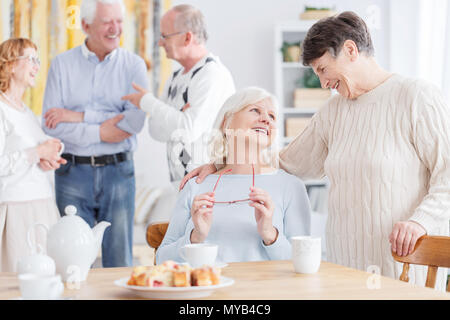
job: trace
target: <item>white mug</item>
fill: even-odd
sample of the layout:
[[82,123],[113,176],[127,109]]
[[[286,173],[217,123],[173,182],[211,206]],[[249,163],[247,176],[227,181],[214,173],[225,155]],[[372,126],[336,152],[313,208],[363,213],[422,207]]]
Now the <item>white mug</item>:
[[318,271],[320,266],[321,260],[321,237],[301,236],[291,237],[292,255],[292,259],[294,266],[295,272],[298,273],[310,274]]
[[58,155],[61,156],[64,151],[65,147],[64,143],[62,142],[60,142],[61,146],[60,151],[59,149]]
[[195,268],[200,267],[204,265],[214,266],[215,264],[218,251],[218,246],[213,244],[201,243],[195,244],[188,244],[182,247],[180,252],[180,256],[187,262],[188,262],[191,267]]
[[28,300],[44,300],[59,299],[64,291],[64,285],[61,280],[61,275],[42,276],[34,274],[21,274],[18,275],[20,291],[23,299]]

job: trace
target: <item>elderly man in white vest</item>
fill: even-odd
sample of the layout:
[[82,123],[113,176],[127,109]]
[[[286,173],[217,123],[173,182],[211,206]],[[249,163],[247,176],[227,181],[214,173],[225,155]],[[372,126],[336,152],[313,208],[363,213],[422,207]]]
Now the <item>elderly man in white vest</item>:
[[181,180],[188,172],[209,160],[206,151],[206,140],[219,110],[226,99],[235,92],[234,82],[229,71],[220,61],[218,57],[209,52],[205,45],[208,37],[203,15],[199,10],[189,5],[177,5],[161,17],[159,46],[163,47],[168,58],[177,61],[181,66],[172,75],[167,83],[162,97],[158,98],[137,85],[133,85],[138,92],[123,97],[149,114],[148,125],[150,135],[156,140],[162,142],[167,142],[167,148],[170,176],[172,182]]

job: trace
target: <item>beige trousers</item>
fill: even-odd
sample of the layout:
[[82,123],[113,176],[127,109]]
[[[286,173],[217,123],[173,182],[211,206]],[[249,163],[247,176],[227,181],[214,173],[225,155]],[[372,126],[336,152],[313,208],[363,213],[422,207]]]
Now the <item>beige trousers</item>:
[[[16,272],[17,264],[20,259],[24,256],[31,255],[32,249],[37,250],[36,244],[40,244],[44,249],[45,255],[47,246],[46,239],[46,231],[42,228],[32,228],[36,222],[46,224],[49,228],[59,220],[60,216],[54,198],[48,199],[44,199],[21,202],[9,202],[0,204],[0,272]],[[30,248],[27,242],[27,232],[31,229],[31,236],[33,248]]]

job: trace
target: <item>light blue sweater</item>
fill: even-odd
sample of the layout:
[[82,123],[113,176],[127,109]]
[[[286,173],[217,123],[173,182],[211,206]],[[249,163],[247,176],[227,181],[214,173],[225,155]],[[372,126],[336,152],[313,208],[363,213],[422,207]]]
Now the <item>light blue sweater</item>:
[[[280,231],[276,242],[269,246],[265,246],[257,230],[257,226],[254,214],[254,208],[249,206],[248,202],[229,205],[215,204],[213,212],[213,220],[211,228],[205,242],[217,244],[219,247],[217,260],[223,262],[255,261],[266,260],[283,260],[291,258],[291,252],[290,237],[300,235],[310,235],[310,229],[311,209],[304,182],[280,169],[272,173],[255,175],[255,187],[263,189],[270,194],[275,207],[273,215],[273,225]],[[179,195],[165,236],[157,251],[156,260],[158,264],[166,260],[184,261],[179,254],[181,247],[190,243],[190,235],[194,225],[191,218],[190,211],[194,197],[197,195],[212,191],[219,175],[209,175],[202,184],[197,184],[193,178],[189,181]],[[248,198],[252,181],[252,175],[227,174],[222,176],[215,192],[215,201],[228,201]]]

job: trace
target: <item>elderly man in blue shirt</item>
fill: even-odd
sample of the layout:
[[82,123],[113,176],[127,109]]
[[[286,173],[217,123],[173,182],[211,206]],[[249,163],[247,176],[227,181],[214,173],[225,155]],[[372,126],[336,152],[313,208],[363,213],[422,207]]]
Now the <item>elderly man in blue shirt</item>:
[[[56,201],[62,215],[67,205],[75,205],[80,216],[86,220],[91,227],[99,221],[109,221],[112,225],[105,231],[102,247],[102,259],[103,267],[132,266],[132,249],[135,188],[134,166],[132,154],[137,144],[136,135],[144,127],[145,113],[120,97],[131,91],[131,82],[140,83],[143,87],[148,87],[145,61],[137,55],[119,47],[124,11],[124,6],[122,0],[83,0],[81,7],[82,28],[88,37],[82,45],[67,51],[55,57],[50,66],[45,93],[43,108],[43,128],[46,133],[63,141],[65,145],[65,153],[61,156],[67,160],[67,164],[60,167],[55,173]],[[50,162],[42,165],[51,166]]]

